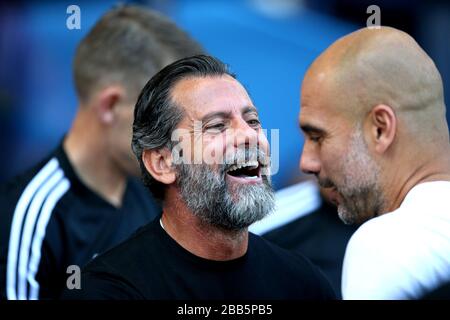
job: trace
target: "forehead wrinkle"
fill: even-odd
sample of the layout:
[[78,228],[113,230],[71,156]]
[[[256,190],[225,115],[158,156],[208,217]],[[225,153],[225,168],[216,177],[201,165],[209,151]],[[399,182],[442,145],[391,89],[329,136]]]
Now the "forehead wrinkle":
[[212,110],[217,109],[218,112],[225,109],[241,109],[243,105],[253,105],[251,100],[248,94],[240,83],[232,77],[226,76],[209,76],[205,77],[197,77],[182,79],[175,85],[172,91],[172,100],[182,106],[190,114],[197,118],[202,118],[202,114],[207,108]]

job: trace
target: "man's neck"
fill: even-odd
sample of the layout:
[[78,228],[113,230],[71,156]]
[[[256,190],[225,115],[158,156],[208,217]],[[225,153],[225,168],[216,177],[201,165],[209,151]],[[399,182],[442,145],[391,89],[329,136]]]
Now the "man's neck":
[[85,114],[81,111],[76,117],[72,127],[63,143],[63,147],[68,157],[70,162],[79,178],[85,185],[98,194],[105,200],[115,207],[121,207],[123,198],[126,187],[127,177],[114,164],[109,157],[106,148],[100,128],[89,119],[89,115]]
[[[446,152],[444,148],[441,153],[435,156],[421,162],[421,164],[409,169],[404,166],[404,170],[398,169],[402,167],[396,166],[395,172],[385,176],[390,177],[385,188],[385,196],[388,200],[384,213],[390,212],[399,208],[408,193],[417,185],[425,182],[440,181],[450,181],[450,151]],[[403,164],[408,163],[406,160]]]
[[178,193],[174,188],[169,187],[166,198],[167,200],[163,208],[162,223],[166,232],[181,246],[193,254],[200,257],[211,260],[222,261],[232,260],[241,257],[246,253],[248,245],[248,233],[247,229],[236,231],[227,231],[210,225],[202,221],[188,209]]

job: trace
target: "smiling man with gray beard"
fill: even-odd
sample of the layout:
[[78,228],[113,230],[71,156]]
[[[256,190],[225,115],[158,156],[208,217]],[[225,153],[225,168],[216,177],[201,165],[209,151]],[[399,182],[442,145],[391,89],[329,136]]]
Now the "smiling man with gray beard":
[[144,182],[156,198],[160,200],[163,208],[160,218],[142,228],[127,241],[92,261],[82,272],[81,290],[66,291],[66,297],[81,299],[334,299],[335,295],[325,277],[304,257],[284,250],[248,232],[248,226],[268,214],[274,208],[274,196],[270,181],[269,145],[260,123],[257,109],[244,88],[220,61],[212,57],[200,55],[180,60],[164,68],[147,83],[136,103],[132,147],[141,167]]

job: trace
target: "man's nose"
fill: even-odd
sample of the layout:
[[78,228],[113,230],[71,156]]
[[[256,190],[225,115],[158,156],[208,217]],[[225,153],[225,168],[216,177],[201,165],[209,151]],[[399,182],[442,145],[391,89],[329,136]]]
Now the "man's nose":
[[244,119],[239,119],[233,129],[235,134],[234,137],[234,148],[251,147],[257,147],[258,143],[258,134],[254,127],[253,129]]
[[317,175],[320,171],[321,167],[320,160],[309,144],[305,143],[305,145],[303,149],[300,161],[300,170],[307,174],[315,174]]

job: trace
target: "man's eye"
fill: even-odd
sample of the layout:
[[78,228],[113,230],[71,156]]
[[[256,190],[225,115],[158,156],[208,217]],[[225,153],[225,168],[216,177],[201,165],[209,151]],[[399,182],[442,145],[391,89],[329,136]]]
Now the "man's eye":
[[320,142],[321,138],[321,136],[309,136],[309,140],[310,140],[314,142]]
[[260,121],[257,119],[252,119],[246,122],[251,126],[258,126],[260,125]]
[[208,126],[205,127],[205,130],[210,131],[218,131],[220,132],[224,130],[225,129],[225,125],[222,123],[217,123],[219,124],[215,124]]

